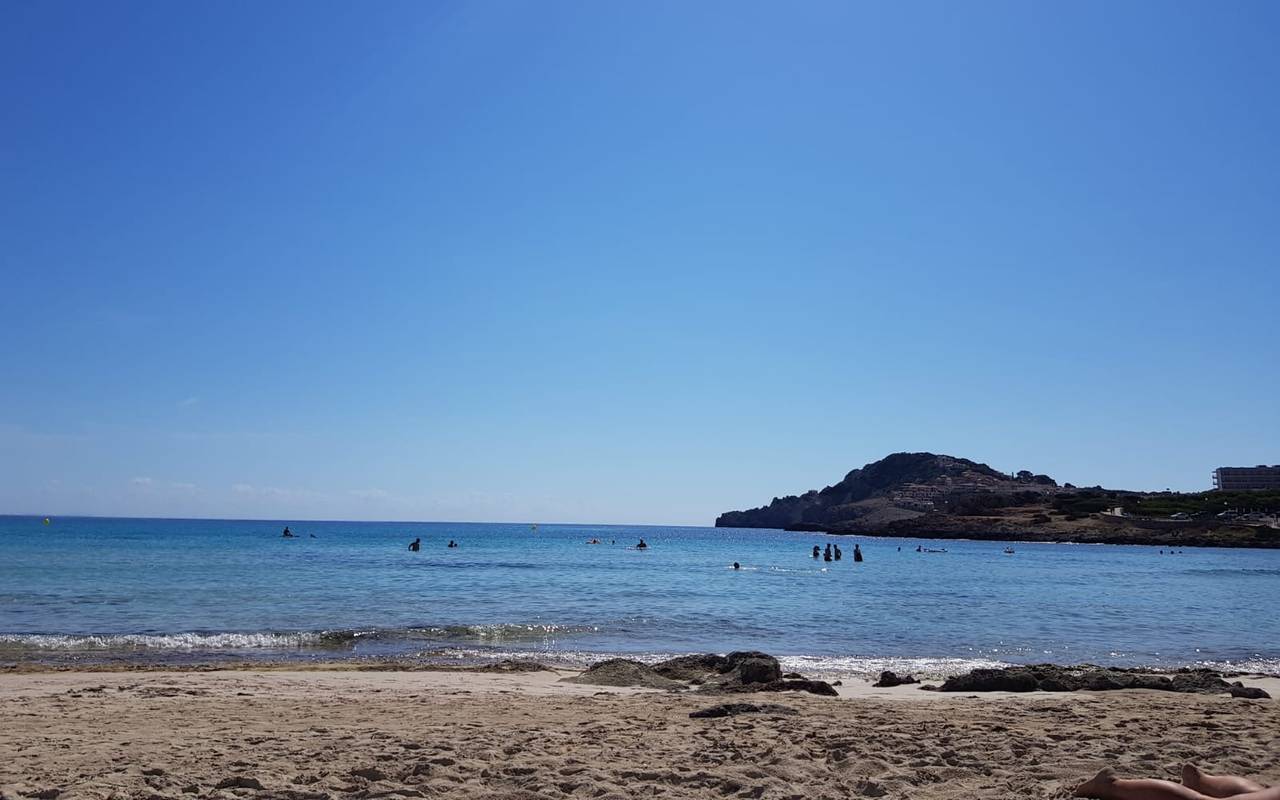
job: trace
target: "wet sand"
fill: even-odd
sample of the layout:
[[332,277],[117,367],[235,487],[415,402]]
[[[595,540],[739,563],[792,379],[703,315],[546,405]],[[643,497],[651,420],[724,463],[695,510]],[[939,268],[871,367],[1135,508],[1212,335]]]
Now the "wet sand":
[[[324,797],[567,798],[695,797],[806,798],[1064,798],[1074,784],[1111,764],[1123,774],[1176,779],[1181,763],[1192,760],[1209,770],[1243,773],[1267,784],[1280,782],[1280,708],[1276,701],[1146,692],[955,696],[920,691],[910,686],[880,691],[863,684],[843,688],[840,699],[790,694],[714,697],[561,683],[564,672],[511,673],[232,670],[205,672],[40,672],[0,674],[0,785],[5,796],[53,798],[283,798],[319,800]],[[727,701],[780,704],[799,712],[691,720],[689,712]],[[1280,696],[1278,680],[1248,681]]]

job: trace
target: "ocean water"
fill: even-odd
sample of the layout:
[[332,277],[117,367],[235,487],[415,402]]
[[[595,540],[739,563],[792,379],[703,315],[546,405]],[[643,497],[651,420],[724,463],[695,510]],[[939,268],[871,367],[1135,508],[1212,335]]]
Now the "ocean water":
[[[512,656],[581,665],[617,653],[650,660],[680,653],[756,649],[779,655],[787,666],[817,675],[846,676],[893,668],[939,676],[982,665],[1039,662],[1174,666],[1206,664],[1280,674],[1280,551],[1186,548],[1176,554],[1153,547],[1017,543],[1009,556],[1000,542],[922,542],[946,553],[917,553],[918,540],[844,537],[762,530],[566,525],[317,522],[292,524],[296,539],[281,539],[282,522],[136,519],[0,517],[0,663],[45,662],[395,659],[469,663]],[[840,544],[844,560],[828,563],[810,558],[811,547]],[[415,536],[424,539],[420,553],[406,549]],[[861,545],[866,561],[853,562],[854,544]],[[651,548],[632,548],[642,536]]]

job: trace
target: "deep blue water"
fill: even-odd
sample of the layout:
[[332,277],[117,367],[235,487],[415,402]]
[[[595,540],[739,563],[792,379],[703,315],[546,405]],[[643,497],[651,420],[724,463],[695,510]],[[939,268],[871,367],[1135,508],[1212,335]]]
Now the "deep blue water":
[[[39,518],[0,517],[0,662],[124,659],[209,660],[232,657],[319,659],[382,657],[471,660],[519,654],[579,663],[617,652],[645,657],[698,651],[765,650],[810,673],[848,674],[896,666],[943,674],[987,662],[1056,661],[1168,666],[1212,663],[1280,673],[1280,551],[1187,548],[1177,555],[1154,547],[1015,544],[1016,555],[1004,555],[1002,542],[923,542],[948,553],[916,553],[917,541],[730,529],[549,525],[319,522],[293,524],[297,539],[281,539],[281,522],[58,518],[46,527]],[[809,557],[812,544],[839,543],[845,559],[829,564]],[[408,552],[408,541],[422,536],[422,552]],[[854,543],[861,545],[866,562],[852,562]],[[652,546],[646,551],[631,549],[641,536]]]

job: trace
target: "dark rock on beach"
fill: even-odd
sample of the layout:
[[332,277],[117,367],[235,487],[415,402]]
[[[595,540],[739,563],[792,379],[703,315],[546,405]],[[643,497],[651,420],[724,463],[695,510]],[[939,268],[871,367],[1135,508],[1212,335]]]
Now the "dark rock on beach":
[[1228,689],[1232,697],[1246,699],[1271,699],[1269,693],[1262,689],[1257,687],[1245,687],[1241,685],[1233,685]]
[[661,689],[684,689],[684,684],[658,674],[653,668],[640,662],[628,659],[610,659],[593,665],[580,675],[562,679],[566,682],[594,685],[622,687],[639,687]]
[[715,654],[698,654],[676,657],[653,665],[653,671],[658,674],[669,679],[701,683],[710,675],[718,674],[727,669],[728,658]]
[[784,715],[798,715],[798,711],[790,707],[776,704],[725,703],[689,713],[690,718],[714,718],[752,713]]
[[701,692],[712,693],[721,692],[730,693],[800,691],[829,696],[839,694],[828,682],[798,678],[784,678],[777,658],[755,651],[736,651],[724,656],[709,654],[682,656],[650,666],[630,659],[612,659],[594,664],[582,674],[563,679],[568,682],[608,686],[633,686],[663,689],[683,689],[690,685],[699,686]]
[[919,683],[917,679],[910,675],[898,676],[895,672],[886,670],[881,673],[878,681],[872,685],[879,688],[889,688],[907,684],[914,684]]
[[996,669],[975,669],[968,673],[948,678],[938,690],[946,692],[984,692],[995,691],[1018,692],[1068,692],[1080,690],[1101,691],[1128,689],[1147,689],[1185,693],[1224,693],[1232,688],[1219,674],[1208,670],[1185,669],[1169,674],[1161,674],[1145,670],[1112,668],[1084,665],[1076,667],[1042,664]]

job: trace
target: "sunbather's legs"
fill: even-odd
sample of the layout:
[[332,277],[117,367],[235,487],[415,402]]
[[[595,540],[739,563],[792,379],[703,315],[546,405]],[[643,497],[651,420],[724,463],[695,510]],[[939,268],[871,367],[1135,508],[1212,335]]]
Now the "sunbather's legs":
[[1255,782],[1242,777],[1227,775],[1216,776],[1206,774],[1192,764],[1188,763],[1182,768],[1182,784],[1196,790],[1205,795],[1217,798],[1227,798],[1242,794],[1261,791],[1267,788]]
[[[1213,796],[1204,794],[1189,786],[1156,779],[1118,779],[1111,768],[1105,768],[1093,778],[1077,787],[1074,794],[1079,797],[1095,798],[1099,800],[1211,800]],[[1231,795],[1232,800],[1280,800],[1280,786]]]

